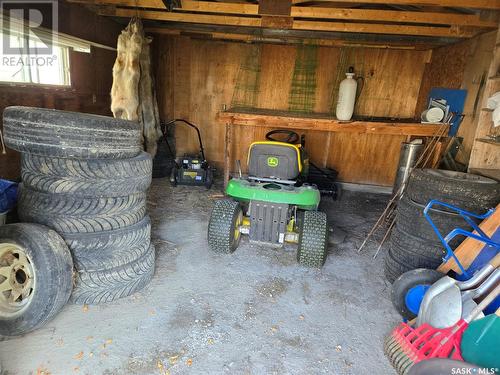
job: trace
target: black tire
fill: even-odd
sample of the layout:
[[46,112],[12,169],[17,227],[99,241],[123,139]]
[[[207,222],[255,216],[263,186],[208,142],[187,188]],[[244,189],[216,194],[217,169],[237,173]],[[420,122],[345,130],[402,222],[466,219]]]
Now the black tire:
[[475,213],[482,213],[490,208],[494,208],[500,200],[500,184],[494,180],[482,176],[466,173],[452,171],[429,169],[415,169],[410,176],[406,192],[410,199],[418,203],[425,205],[432,199],[437,199]]
[[238,202],[231,200],[220,200],[215,202],[211,215],[208,227],[208,243],[211,250],[218,253],[233,253],[238,246],[241,238],[241,234],[235,236],[235,232],[238,222],[242,216],[242,210]]
[[75,284],[71,298],[71,302],[78,304],[97,304],[109,302],[131,295],[145,287],[151,280],[154,274],[155,258],[155,247],[151,244],[147,252],[142,256],[134,261],[121,266],[99,271],[79,271],[76,273]]
[[40,156],[24,153],[21,160],[21,175],[24,185],[33,189],[49,193],[65,193],[83,196],[122,196],[142,192],[148,189],[151,182],[151,170],[152,164],[150,154],[143,152],[134,158],[112,160],[108,159],[74,159]]
[[299,240],[297,254],[297,260],[299,264],[310,267],[315,267],[320,268],[325,263],[328,251],[327,245],[328,235],[328,230],[327,217],[325,213],[317,211],[304,211],[303,221],[299,228]]
[[136,156],[142,149],[140,127],[138,123],[104,116],[39,108],[14,106],[5,109],[3,115],[4,132],[5,142],[7,146],[17,151],[49,156],[73,158],[94,159],[107,159],[128,158]]
[[406,264],[401,263],[394,258],[391,251],[390,247],[384,259],[384,273],[387,280],[392,283],[402,274],[414,268]]
[[93,233],[83,233],[65,234],[64,238],[69,247],[73,257],[75,268],[79,271],[99,271],[111,268],[119,267],[132,262],[141,257],[146,253],[150,245],[150,231],[151,227],[149,215],[144,218],[144,219],[133,225],[119,229]]
[[397,224],[391,234],[390,243],[390,250],[392,253],[394,259],[413,268],[429,268],[434,269],[438,267],[442,262],[443,257],[446,255],[446,250],[440,242],[428,241],[422,239],[404,231]]
[[146,210],[146,195],[141,193],[120,197],[88,198],[84,197],[77,197],[67,194],[51,194],[39,192],[25,187],[21,184],[19,189],[18,212],[20,219],[27,222],[33,222],[49,226],[61,234],[99,232],[123,228],[137,223],[144,217]]
[[[11,311],[8,317],[4,312],[0,313],[0,335],[9,336],[24,334],[42,326],[52,319],[62,308],[67,302],[70,296],[72,288],[73,266],[71,254],[63,239],[54,231],[44,226],[33,224],[12,224],[0,226],[0,246],[5,243],[16,245],[23,249],[33,272],[34,286],[26,300],[26,306],[15,312]],[[8,261],[5,255],[0,261],[1,266],[6,266]],[[25,266],[22,276],[26,279],[30,272]],[[0,276],[5,283],[8,279]],[[3,294],[4,298],[6,290]]]
[[392,285],[391,294],[391,299],[394,307],[403,318],[410,320],[416,317],[416,314],[412,313],[407,307],[405,299],[409,290],[419,285],[430,286],[445,275],[442,273],[432,269],[419,268],[405,272],[396,279]]
[[[397,208],[397,224],[400,229],[407,233],[412,233],[417,237],[421,238],[428,241],[441,242],[429,222],[428,222],[423,213],[425,205],[414,202],[405,194],[399,202]],[[444,238],[449,232],[455,228],[461,228],[465,230],[473,230],[460,215],[445,211],[431,209],[429,212],[431,218]],[[463,241],[463,237],[457,237],[450,242],[450,246],[453,248]]]

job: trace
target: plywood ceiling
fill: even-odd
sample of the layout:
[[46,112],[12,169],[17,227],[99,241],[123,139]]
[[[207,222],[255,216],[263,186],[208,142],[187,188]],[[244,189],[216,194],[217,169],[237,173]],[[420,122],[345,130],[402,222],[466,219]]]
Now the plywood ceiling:
[[325,41],[343,40],[373,43],[382,41],[391,44],[442,44],[460,39],[467,38],[498,28],[498,16],[500,9],[500,0],[333,0],[308,1],[304,0],[265,0],[253,1],[235,0],[217,1],[175,0],[66,0],[89,5],[100,15],[127,19],[136,16],[149,21],[150,31],[169,33],[188,33],[209,34],[213,38],[244,40],[248,42],[269,39],[283,40],[288,39],[315,40],[319,44],[329,44]]

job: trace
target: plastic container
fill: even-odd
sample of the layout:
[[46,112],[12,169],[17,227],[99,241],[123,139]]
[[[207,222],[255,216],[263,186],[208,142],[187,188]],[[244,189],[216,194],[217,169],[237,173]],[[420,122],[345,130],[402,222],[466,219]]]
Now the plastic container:
[[422,112],[421,117],[422,122],[438,123],[442,121],[445,115],[444,111],[441,108],[437,107],[433,107]]
[[345,121],[349,121],[352,117],[354,109],[356,98],[357,86],[357,82],[354,78],[354,72],[348,72],[345,79],[341,81],[339,88],[338,100],[336,110],[336,116],[338,120]]
[[[461,353],[465,361],[478,365],[485,368],[500,368],[500,347],[499,343],[500,337],[500,308],[496,313],[474,321],[469,324],[468,328],[464,331],[461,342]],[[495,373],[492,370],[491,374]]]

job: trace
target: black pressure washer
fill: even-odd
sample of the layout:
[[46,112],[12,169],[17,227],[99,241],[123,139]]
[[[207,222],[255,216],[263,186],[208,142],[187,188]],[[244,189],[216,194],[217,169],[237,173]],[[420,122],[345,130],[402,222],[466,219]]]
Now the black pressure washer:
[[[199,143],[199,153],[197,156],[187,155],[175,158],[175,164],[171,172],[170,181],[173,187],[179,185],[200,186],[204,186],[209,190],[213,183],[213,170],[206,160],[201,135],[197,126],[186,120],[182,119],[175,119],[164,124],[164,129],[168,129],[168,126],[177,122],[182,122],[196,130]],[[165,141],[168,142],[165,130],[163,133]]]

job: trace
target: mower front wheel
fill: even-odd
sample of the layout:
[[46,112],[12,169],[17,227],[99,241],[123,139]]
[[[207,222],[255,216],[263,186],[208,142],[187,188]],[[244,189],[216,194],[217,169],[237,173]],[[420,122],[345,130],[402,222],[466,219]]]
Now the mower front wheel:
[[300,229],[297,256],[298,263],[305,266],[318,268],[322,267],[326,259],[328,250],[327,245],[328,232],[327,217],[325,213],[317,211],[305,211],[303,217],[302,221],[299,225]]
[[243,220],[243,213],[240,205],[238,202],[231,200],[220,200],[215,203],[210,219],[208,229],[208,243],[211,250],[218,253],[233,253],[238,246],[241,238],[240,228]]

